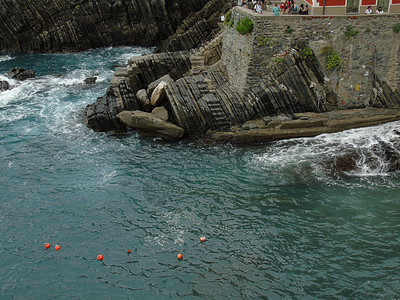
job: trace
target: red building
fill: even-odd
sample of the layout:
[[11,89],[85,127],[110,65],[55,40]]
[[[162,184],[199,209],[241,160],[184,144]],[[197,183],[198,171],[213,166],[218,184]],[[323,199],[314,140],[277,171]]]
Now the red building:
[[311,8],[313,15],[332,15],[355,14],[364,14],[368,6],[372,7],[373,14],[376,14],[377,7],[382,7],[384,13],[400,13],[400,0],[303,0],[308,3]]

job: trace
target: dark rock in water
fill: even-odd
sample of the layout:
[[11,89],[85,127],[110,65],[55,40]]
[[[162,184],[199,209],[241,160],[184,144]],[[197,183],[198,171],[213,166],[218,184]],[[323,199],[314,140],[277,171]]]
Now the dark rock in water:
[[10,87],[8,82],[6,81],[0,81],[0,91],[5,91],[9,89]]
[[35,78],[35,71],[19,67],[15,67],[8,72],[8,77],[12,78],[10,79],[15,79],[23,81],[24,80],[31,78]]
[[378,144],[374,145],[372,151],[378,156],[385,162],[386,162],[388,171],[392,172],[400,170],[400,149],[397,149],[390,144],[386,142],[382,141],[381,140]]
[[92,76],[94,77],[89,77],[85,79],[84,80],[85,84],[94,84],[96,82],[97,78],[96,76]]

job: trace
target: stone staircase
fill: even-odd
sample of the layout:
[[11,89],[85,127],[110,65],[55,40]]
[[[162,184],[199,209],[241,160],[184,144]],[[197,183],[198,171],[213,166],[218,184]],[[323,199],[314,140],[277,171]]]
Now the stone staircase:
[[214,39],[209,42],[191,53],[190,57],[190,61],[192,66],[191,74],[197,74],[207,69],[207,66],[213,65],[215,63],[220,60],[222,52],[222,40],[224,32],[222,31],[216,35]]

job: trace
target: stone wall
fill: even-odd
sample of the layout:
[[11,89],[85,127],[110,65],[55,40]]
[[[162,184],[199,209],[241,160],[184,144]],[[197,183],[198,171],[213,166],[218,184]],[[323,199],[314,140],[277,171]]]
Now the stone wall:
[[[374,104],[379,104],[379,96],[385,93],[390,94],[396,99],[385,104],[391,106],[398,105],[400,82],[400,34],[393,31],[393,25],[400,23],[400,15],[344,16],[318,17],[314,16],[272,16],[256,15],[246,9],[237,7],[232,10],[235,23],[246,16],[250,17],[255,24],[253,32],[242,36],[236,32],[235,27],[227,27],[223,42],[223,51],[222,60],[226,66],[230,81],[239,92],[248,92],[258,81],[270,81],[275,79],[268,69],[291,51],[293,43],[304,40],[313,51],[320,65],[327,85],[337,96],[337,106],[344,108],[362,107],[370,105],[372,101],[376,100]],[[321,53],[321,49],[327,46],[332,47],[339,55],[343,62],[338,70],[330,70],[326,68],[326,59]],[[353,30],[358,30],[358,34],[346,39],[345,33],[347,26],[352,26]],[[271,39],[260,46],[258,41],[262,38]],[[288,27],[293,29],[292,33],[287,32]]]

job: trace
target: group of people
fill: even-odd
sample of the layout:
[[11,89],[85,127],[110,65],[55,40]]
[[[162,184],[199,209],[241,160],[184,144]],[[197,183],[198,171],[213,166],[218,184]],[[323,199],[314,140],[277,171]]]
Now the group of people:
[[[308,5],[300,4],[300,7],[296,6],[294,0],[281,0],[279,7],[277,3],[275,3],[272,9],[273,15],[286,14],[293,14],[308,15],[309,13],[309,9]],[[252,0],[252,1],[255,13],[262,14],[263,10],[266,6],[266,0]],[[248,5],[247,0],[242,0],[238,0],[238,5],[240,5],[244,7],[248,7]]]
[[272,9],[273,15],[279,15],[280,13],[285,14],[290,14],[297,13],[301,15],[308,15],[309,13],[309,9],[308,5],[301,4],[298,8],[295,4],[294,0],[281,0],[280,6],[279,6],[275,3],[273,8]]
[[[373,11],[371,6],[368,6],[365,12],[367,14],[373,14]],[[376,11],[377,14],[382,14],[383,12],[383,11],[382,7],[378,7]]]

